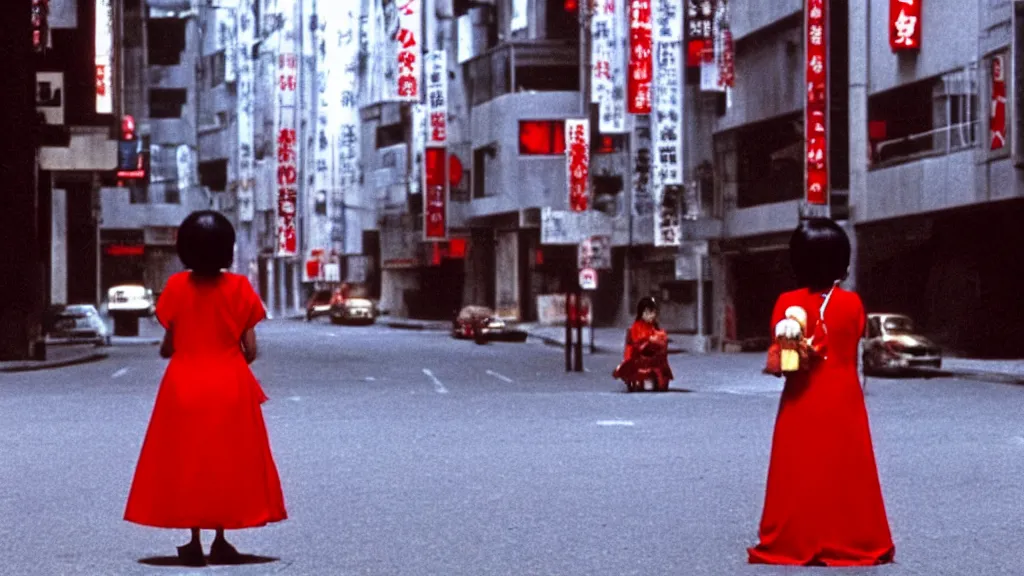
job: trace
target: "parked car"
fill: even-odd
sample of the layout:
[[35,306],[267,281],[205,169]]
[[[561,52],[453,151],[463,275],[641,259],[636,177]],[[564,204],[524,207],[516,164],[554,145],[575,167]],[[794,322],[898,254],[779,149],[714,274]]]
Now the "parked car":
[[337,324],[348,323],[374,324],[378,313],[376,305],[371,299],[356,297],[348,297],[341,300],[333,304],[330,311],[331,321]]
[[141,316],[152,316],[155,312],[155,298],[152,290],[140,285],[119,285],[108,289],[107,310],[112,314],[131,313]]
[[483,306],[471,305],[462,308],[452,323],[452,337],[458,339],[473,339],[479,341],[497,340],[521,342],[527,340],[527,335],[524,331],[511,328],[504,320],[497,318],[492,308]]
[[863,369],[866,374],[891,373],[898,373],[922,367],[941,369],[942,353],[939,347],[915,330],[912,319],[905,315],[886,313],[874,313],[867,316],[867,325],[862,357]]
[[47,340],[53,344],[66,343],[92,343],[98,346],[111,346],[111,334],[106,324],[96,309],[93,305],[71,305],[54,310],[47,325]]

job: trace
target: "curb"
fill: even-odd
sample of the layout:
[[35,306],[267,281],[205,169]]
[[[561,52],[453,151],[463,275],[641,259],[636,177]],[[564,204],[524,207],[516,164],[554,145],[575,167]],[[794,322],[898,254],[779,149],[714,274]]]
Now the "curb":
[[987,372],[967,370],[952,370],[920,368],[917,373],[931,375],[937,377],[968,378],[987,382],[1016,385],[1024,386],[1024,376],[1015,375],[1003,372]]
[[111,347],[136,346],[154,346],[162,344],[162,339],[151,338],[137,338],[139,339],[123,340],[112,340]]
[[109,357],[108,352],[95,352],[58,361],[53,361],[14,363],[8,366],[0,366],[0,372],[7,373],[38,371],[82,364],[93,362],[105,359]]
[[385,322],[385,325],[391,328],[410,330],[433,331],[445,331],[449,330],[449,326],[439,323],[420,323],[396,321]]

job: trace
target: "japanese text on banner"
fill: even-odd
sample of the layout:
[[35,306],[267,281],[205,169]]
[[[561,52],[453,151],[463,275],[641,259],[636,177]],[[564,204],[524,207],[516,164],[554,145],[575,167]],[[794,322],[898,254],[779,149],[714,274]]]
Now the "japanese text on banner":
[[649,114],[651,110],[651,91],[653,62],[652,45],[652,17],[651,0],[629,0],[630,4],[629,15],[629,31],[630,35],[628,77],[627,86],[627,103],[629,114]]
[[805,199],[808,204],[823,205],[828,204],[829,189],[828,166],[828,102],[827,98],[828,58],[826,31],[828,0],[807,0],[805,16],[806,24],[805,28],[806,57],[805,76],[806,80],[805,125],[806,154],[805,161],[806,182]]
[[333,213],[332,242],[343,254],[358,254],[362,252],[361,230],[348,224],[352,217],[346,208],[348,201],[359,198],[360,162],[361,158],[359,129],[360,125],[358,97],[360,88],[359,65],[360,41],[359,34],[360,8],[354,5],[347,5],[339,22],[339,33],[337,37],[338,65],[333,68],[339,79],[336,90],[332,88],[331,93],[338,105],[338,133],[336,138],[337,186],[336,193],[332,195]]
[[448,101],[447,89],[448,85],[447,64],[447,52],[443,50],[429,52],[426,56],[427,96],[427,126],[428,134],[427,145],[445,145],[447,141],[447,129]]
[[623,25],[624,21],[623,0],[597,0],[594,5],[594,11],[591,21],[591,59],[592,63],[591,76],[591,100],[599,105],[599,129],[602,134],[618,134],[626,132],[626,108],[624,84],[624,55],[622,49],[624,44]]
[[890,0],[889,18],[890,27],[890,46],[893,52],[913,50],[919,50],[921,41],[921,3],[925,0]]
[[589,137],[589,121],[568,119],[565,123],[565,145],[567,161],[567,175],[570,211],[587,211],[589,203]]
[[393,0],[384,7],[392,6],[397,9],[399,28],[393,40],[396,44],[397,60],[397,80],[396,93],[399,100],[419,101],[423,74],[422,17],[422,0]]

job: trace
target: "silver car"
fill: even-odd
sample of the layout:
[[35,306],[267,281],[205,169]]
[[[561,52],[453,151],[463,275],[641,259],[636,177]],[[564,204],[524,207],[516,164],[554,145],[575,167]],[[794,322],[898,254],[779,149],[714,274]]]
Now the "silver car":
[[867,315],[867,325],[863,351],[863,368],[865,373],[901,372],[921,367],[936,369],[941,368],[942,350],[931,341],[917,332],[911,319],[907,315],[883,313],[875,313]]
[[111,346],[111,337],[109,329],[95,307],[91,305],[70,305],[56,312],[53,318],[52,325],[47,335],[48,341],[55,344],[64,343],[92,343],[98,346]]

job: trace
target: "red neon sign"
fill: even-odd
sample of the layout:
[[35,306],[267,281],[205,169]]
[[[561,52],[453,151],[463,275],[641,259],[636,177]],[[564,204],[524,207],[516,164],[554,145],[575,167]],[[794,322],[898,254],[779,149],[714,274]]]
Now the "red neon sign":
[[634,114],[649,114],[651,110],[651,89],[653,65],[652,46],[652,19],[651,0],[630,0],[629,23],[630,34],[627,93],[627,100],[628,112]]
[[828,0],[807,0],[805,14],[805,41],[806,51],[805,74],[806,97],[805,104],[805,172],[806,176],[805,199],[808,204],[828,205],[829,187],[828,158],[828,56],[826,30]]

